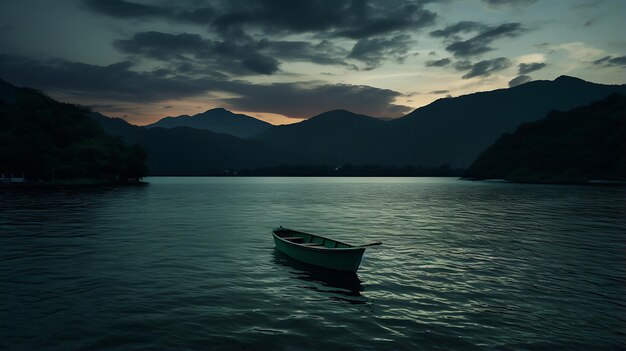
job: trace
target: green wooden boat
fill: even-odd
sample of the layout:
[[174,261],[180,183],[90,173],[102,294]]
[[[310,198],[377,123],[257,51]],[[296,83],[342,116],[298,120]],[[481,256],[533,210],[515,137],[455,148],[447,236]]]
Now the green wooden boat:
[[276,248],[283,253],[296,260],[309,264],[339,271],[354,272],[358,270],[365,248],[369,246],[381,245],[381,241],[365,245],[357,246],[350,245],[339,241],[323,237],[286,228],[280,227],[273,230],[273,235]]

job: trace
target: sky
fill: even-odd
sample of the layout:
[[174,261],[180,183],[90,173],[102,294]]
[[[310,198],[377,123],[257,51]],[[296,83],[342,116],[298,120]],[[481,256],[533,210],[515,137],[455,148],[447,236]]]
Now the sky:
[[36,88],[61,101],[84,105],[108,116],[123,118],[131,123],[141,125],[152,123],[166,116],[193,115],[218,106],[277,124],[294,123],[326,111],[340,109],[382,118],[399,117],[441,98],[510,87],[534,80],[552,80],[561,75],[568,75],[603,84],[626,84],[626,0],[195,0],[21,0],[0,2],[0,78],[16,85]]

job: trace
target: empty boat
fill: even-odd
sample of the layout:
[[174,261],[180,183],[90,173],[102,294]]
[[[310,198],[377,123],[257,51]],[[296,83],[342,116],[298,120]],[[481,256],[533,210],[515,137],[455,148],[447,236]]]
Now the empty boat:
[[312,234],[302,232],[286,228],[280,227],[273,230],[273,235],[276,248],[283,253],[296,260],[309,264],[339,271],[354,272],[358,270],[364,252],[367,247],[372,246],[381,245],[381,242],[375,242],[367,245],[355,246],[335,240]]

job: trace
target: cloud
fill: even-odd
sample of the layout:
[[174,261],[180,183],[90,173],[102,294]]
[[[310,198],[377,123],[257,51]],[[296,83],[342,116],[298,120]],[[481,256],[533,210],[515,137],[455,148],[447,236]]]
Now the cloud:
[[471,69],[473,65],[470,61],[466,60],[460,60],[455,63],[454,68],[458,71],[462,71],[469,70]]
[[583,26],[588,27],[590,27],[596,24],[600,18],[596,17],[592,17],[584,22]]
[[472,64],[466,61],[462,61],[456,65],[457,70],[468,70],[468,73],[462,76],[463,79],[467,79],[477,77],[486,77],[491,75],[492,73],[503,70],[511,66],[511,62],[509,59],[502,57],[489,60],[485,60]]
[[345,49],[334,44],[327,40],[323,40],[317,43],[313,43],[309,41],[276,41],[264,39],[254,44],[254,49],[258,50],[270,56],[275,57],[289,61],[298,61],[309,62],[321,65],[335,65],[346,66],[345,59],[349,52]]
[[[295,61],[304,61],[322,65],[346,65],[345,58],[348,51],[325,40],[316,43],[301,41],[276,41],[265,39],[257,41],[250,38],[235,41],[206,39],[197,34],[182,33],[178,34],[172,34],[153,31],[137,33],[129,39],[114,41],[113,46],[120,52],[160,61],[170,66],[170,69],[185,73],[195,72],[208,74],[213,71],[237,76],[253,74],[274,74],[280,70],[280,60]],[[399,55],[401,51],[388,49],[380,54],[379,61],[383,59],[382,55]],[[389,41],[400,46],[401,42]]]
[[584,0],[579,3],[573,6],[572,8],[575,9],[581,9],[586,10],[591,8],[595,8],[602,4],[606,0]]
[[561,51],[567,55],[570,61],[575,63],[582,62],[590,62],[599,57],[604,57],[609,54],[605,51],[594,47],[589,44],[581,42],[570,42],[557,45],[552,45],[548,43],[542,44],[539,47],[545,50],[550,54]]
[[344,109],[360,113],[381,116],[399,116],[409,111],[410,107],[393,104],[394,100],[404,95],[396,91],[361,85],[337,84],[330,84],[322,82],[312,82],[256,84],[241,80],[229,81],[213,77],[192,78],[178,75],[166,76],[157,71],[137,72],[131,62],[125,61],[106,66],[91,65],[60,60],[43,61],[10,56],[0,55],[0,76],[14,84],[32,87],[46,91],[60,93],[78,103],[89,100],[115,101],[115,105],[130,103],[129,110],[134,106],[160,102],[206,96],[217,93],[226,93],[234,97],[223,99],[225,107],[241,111],[276,113],[296,118],[307,117],[334,109]]
[[512,38],[520,35],[527,31],[520,23],[505,23],[497,26],[486,27],[473,37],[467,40],[456,41],[447,46],[446,49],[457,57],[464,57],[477,56],[493,50],[495,49],[489,46],[494,40],[506,37]]
[[444,59],[436,60],[430,60],[425,63],[426,66],[429,67],[443,67],[448,65],[451,63],[451,59],[449,58],[442,58]]
[[82,0],[83,6],[88,10],[108,16],[123,19],[164,19],[179,22],[185,22],[199,24],[208,24],[211,19],[216,15],[215,9],[209,6],[198,6],[194,7],[193,4],[185,3],[185,7],[165,6],[153,5],[123,0]]
[[437,30],[430,32],[430,36],[436,37],[449,38],[454,37],[460,33],[464,33],[477,32],[483,30],[488,26],[478,22],[468,21],[462,21],[455,24],[448,26],[443,29]]
[[392,102],[403,94],[392,90],[375,88],[370,86],[342,84],[321,84],[317,82],[289,83],[277,83],[261,85],[243,84],[236,82],[226,84],[228,90],[239,95],[239,97],[225,99],[226,107],[237,111],[262,112],[275,113],[294,118],[307,118],[330,110],[339,109],[375,116],[397,117],[409,112],[411,107],[396,104]]
[[258,54],[249,55],[241,61],[242,66],[247,69],[253,72],[260,74],[266,75],[270,75],[278,71],[280,63],[276,59]]
[[102,66],[58,60],[42,61],[11,56],[0,55],[0,76],[16,84],[32,87],[39,89],[59,91],[76,97],[95,96],[114,100],[138,102],[152,102],[169,99],[176,99],[203,94],[210,89],[212,80],[208,78],[193,78],[181,76],[164,77],[158,72],[138,72],[131,70],[133,63],[129,61],[124,61],[106,66]]
[[214,46],[213,41],[203,39],[200,35],[184,33],[180,34],[171,34],[153,31],[134,34],[132,38],[125,40],[117,40],[113,42],[113,46],[121,52],[129,54],[136,54],[160,60],[167,60],[184,57],[184,55],[190,55],[196,58],[205,58],[209,56]]
[[274,0],[240,1],[233,2],[225,0],[203,1],[187,1],[182,4],[175,2],[157,2],[153,4],[123,0],[81,0],[84,7],[93,12],[122,19],[159,19],[203,25],[208,25],[224,35],[242,36],[249,31],[271,34],[284,33],[314,33],[329,37],[344,37],[356,39],[415,30],[434,24],[437,14],[424,8],[422,3],[409,0],[391,0],[383,2],[370,0],[353,1],[349,0],[319,1],[278,1]]
[[172,34],[153,31],[134,34],[132,38],[125,40],[118,40],[113,43],[114,47],[123,53],[137,55],[148,58],[163,61],[173,65],[179,71],[189,73],[193,71],[208,73],[212,71],[238,75],[255,74],[269,75],[278,71],[280,63],[272,57],[259,53],[254,44],[248,43],[241,45],[230,42],[205,39],[197,34]]
[[533,79],[529,76],[525,75],[522,75],[518,76],[513,79],[508,83],[509,87],[513,87],[530,82]]
[[170,13],[167,9],[161,7],[137,3],[121,0],[83,0],[82,3],[90,10],[114,17],[127,18],[155,17],[166,16]]
[[536,0],[481,0],[490,7],[497,8],[501,9],[504,8],[516,9],[529,6],[538,1]]
[[626,56],[616,57],[611,56],[609,55],[597,60],[593,61],[593,64],[596,65],[607,67],[614,66],[619,66],[626,67]]
[[435,91],[431,91],[427,94],[437,94],[435,95],[447,94],[451,91],[448,90],[433,90]]
[[434,12],[424,9],[421,3],[408,0],[394,0],[383,2],[367,0],[361,1],[340,0],[328,1],[287,1],[262,0],[243,3],[239,2],[233,3],[225,2],[224,10],[211,25],[222,33],[230,33],[233,28],[241,28],[259,30],[265,33],[285,32],[290,33],[314,33],[324,36],[344,37],[358,39],[423,28],[433,24],[437,16]]
[[[308,0],[299,1],[269,0],[243,1],[211,0],[188,0],[183,2],[126,0],[80,0],[84,9],[105,16],[134,21],[162,20],[186,24],[199,25],[208,30],[207,39],[196,34],[178,33],[144,32],[114,43],[115,47],[122,52],[158,60],[176,60],[173,65],[200,71],[204,69],[234,75],[261,74],[269,75],[280,72],[281,63],[286,61],[309,62],[322,65],[337,65],[358,69],[347,58],[365,63],[365,69],[374,69],[388,59],[401,63],[406,58],[412,41],[410,33],[434,24],[437,17],[436,13],[423,7],[429,0],[391,0],[384,2],[372,0],[338,0],[330,1]],[[356,40],[351,51],[344,49],[346,39]]]
[[519,67],[518,71],[520,75],[524,75],[541,69],[547,66],[545,63],[538,62],[536,63],[520,63],[518,67]]
[[408,55],[409,47],[413,42],[409,35],[403,34],[405,35],[398,35],[388,39],[384,38],[361,39],[357,41],[348,57],[366,63],[366,69],[372,69],[379,66],[386,59],[392,59],[401,64]]

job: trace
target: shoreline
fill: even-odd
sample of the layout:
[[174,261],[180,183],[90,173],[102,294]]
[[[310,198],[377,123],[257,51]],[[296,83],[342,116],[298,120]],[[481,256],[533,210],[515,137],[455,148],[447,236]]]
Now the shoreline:
[[15,188],[48,187],[84,187],[91,186],[125,186],[146,185],[150,183],[142,181],[123,181],[107,179],[91,179],[84,178],[80,179],[59,179],[52,181],[30,181],[6,183],[0,184],[0,188]]
[[606,186],[626,186],[626,181],[607,180],[597,179],[588,180],[582,181],[551,181],[529,180],[520,180],[498,179],[491,179],[471,178],[459,177],[460,180],[485,182],[492,183],[500,183],[523,184],[532,184],[555,185],[583,185]]

